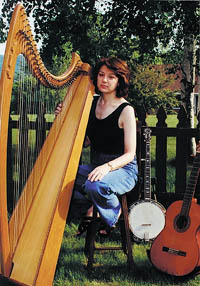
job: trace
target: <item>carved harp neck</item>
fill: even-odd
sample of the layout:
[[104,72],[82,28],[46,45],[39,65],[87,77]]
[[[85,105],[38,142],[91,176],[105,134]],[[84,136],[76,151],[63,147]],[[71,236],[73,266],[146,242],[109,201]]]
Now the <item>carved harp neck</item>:
[[81,62],[80,58],[77,54],[73,53],[72,58],[71,66],[60,76],[56,76],[52,74],[46,69],[38,51],[36,42],[35,42],[27,16],[24,7],[19,3],[16,7],[13,13],[10,26],[9,34],[8,34],[6,50],[4,59],[4,63],[2,69],[7,77],[11,79],[14,73],[12,69],[16,66],[16,59],[19,54],[23,54],[27,60],[32,69],[32,72],[40,81],[44,86],[53,88],[57,89],[62,88],[71,84],[71,81],[75,78],[77,74],[82,68],[83,63]]

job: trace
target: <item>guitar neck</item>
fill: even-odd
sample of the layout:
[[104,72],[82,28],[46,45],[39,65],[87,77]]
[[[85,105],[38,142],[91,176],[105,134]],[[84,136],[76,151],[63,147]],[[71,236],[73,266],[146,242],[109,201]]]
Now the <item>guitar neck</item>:
[[194,195],[198,178],[200,171],[200,152],[197,152],[197,154],[194,160],[193,165],[189,179],[186,190],[184,195],[183,202],[182,206],[181,213],[183,216],[188,216],[192,199]]

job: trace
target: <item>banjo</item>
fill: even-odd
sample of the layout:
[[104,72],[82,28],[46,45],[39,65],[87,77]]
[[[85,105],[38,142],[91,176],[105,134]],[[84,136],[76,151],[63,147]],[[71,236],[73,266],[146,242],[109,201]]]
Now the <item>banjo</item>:
[[145,140],[146,144],[146,155],[144,175],[144,200],[139,200],[131,205],[129,213],[129,222],[130,228],[133,234],[133,237],[136,242],[148,242],[154,240],[160,232],[161,232],[165,225],[165,214],[166,210],[161,204],[156,201],[151,199],[151,167],[150,152],[151,128],[145,128],[144,133]]

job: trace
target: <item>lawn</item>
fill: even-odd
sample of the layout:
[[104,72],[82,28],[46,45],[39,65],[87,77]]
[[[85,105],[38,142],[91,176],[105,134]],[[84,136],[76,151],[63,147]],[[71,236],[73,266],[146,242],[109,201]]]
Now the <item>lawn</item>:
[[[135,264],[135,267],[133,271],[128,270],[126,261],[126,257],[122,251],[118,251],[106,252],[102,254],[95,254],[95,260],[93,272],[89,273],[86,271],[87,260],[84,254],[84,247],[85,239],[84,235],[79,238],[76,237],[76,233],[78,225],[78,221],[72,221],[66,225],[64,236],[56,271],[54,282],[54,286],[67,286],[71,285],[82,286],[146,286],[170,286],[174,285],[195,286],[200,285],[200,277],[174,277],[160,272],[152,265],[147,256],[146,250],[151,247],[151,243],[145,244],[139,244],[133,243],[133,256]],[[168,138],[168,190],[173,191],[174,180],[173,178],[174,172],[173,161],[175,154],[175,147],[176,145],[175,138]],[[104,244],[108,243],[113,246],[117,246],[120,242],[118,227],[109,239],[98,238],[98,243]],[[169,115],[166,121],[169,127],[175,127],[178,122],[175,115]],[[151,150],[152,166],[155,159],[155,138],[152,138],[151,143]],[[148,126],[155,126],[157,120],[155,116],[148,116],[147,120]],[[84,150],[82,158],[83,162],[88,162],[88,149]],[[152,167],[152,176],[154,171]]]
[[[200,284],[200,277],[198,276],[192,278],[174,277],[158,271],[150,262],[145,251],[150,248],[150,244],[133,244],[133,256],[135,264],[134,270],[129,271],[127,267],[126,257],[122,251],[109,251],[99,254],[95,252],[95,261],[92,273],[88,273],[86,266],[87,261],[84,252],[84,235],[79,238],[76,237],[77,223],[72,223],[66,227],[55,277],[54,286],[102,286],[151,286],[149,285],[168,286],[173,285],[196,286]],[[110,243],[110,245],[115,246],[119,245],[120,241],[119,238],[119,234],[116,230],[109,239],[103,239],[97,241],[103,245]]]

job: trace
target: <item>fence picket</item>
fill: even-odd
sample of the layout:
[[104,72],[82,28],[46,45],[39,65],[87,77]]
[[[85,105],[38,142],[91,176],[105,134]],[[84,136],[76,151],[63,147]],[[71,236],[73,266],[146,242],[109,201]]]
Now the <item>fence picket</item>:
[[[186,175],[188,166],[188,145],[191,137],[195,137],[197,141],[200,140],[200,115],[197,116],[197,128],[188,128],[187,114],[184,107],[181,106],[177,116],[179,121],[176,128],[168,127],[166,123],[167,115],[164,108],[160,107],[157,113],[157,122],[156,127],[149,126],[152,131],[152,136],[156,136],[156,160],[155,164],[156,186],[155,190],[157,198],[158,196],[161,203],[167,203],[167,201],[171,201],[176,199],[182,197],[185,190],[186,189],[187,179]],[[176,137],[176,173],[174,181],[175,181],[175,193],[173,194],[166,188],[167,172],[167,137]],[[23,131],[27,139],[28,129],[37,130],[38,125],[40,130],[36,132],[36,146],[42,146],[46,135],[51,126],[52,123],[46,121],[44,112],[39,116],[37,116],[37,120],[27,122],[27,117],[23,119],[26,127]],[[138,119],[142,126],[141,129],[141,144],[140,148],[141,152],[141,158],[145,158],[145,143],[143,139],[143,131],[147,124],[146,122],[147,114],[143,108],[137,112]],[[17,119],[10,119],[9,127],[8,146],[8,166],[12,166],[11,162],[12,160],[12,130],[18,128]],[[9,168],[8,176],[9,190],[13,185],[13,179]],[[196,190],[196,194],[200,199],[200,178],[199,178]],[[27,144],[28,140],[24,140],[24,144]],[[142,169],[144,168],[144,164],[141,163]],[[144,170],[142,170],[141,174],[144,174]],[[11,198],[8,195],[8,200]]]

